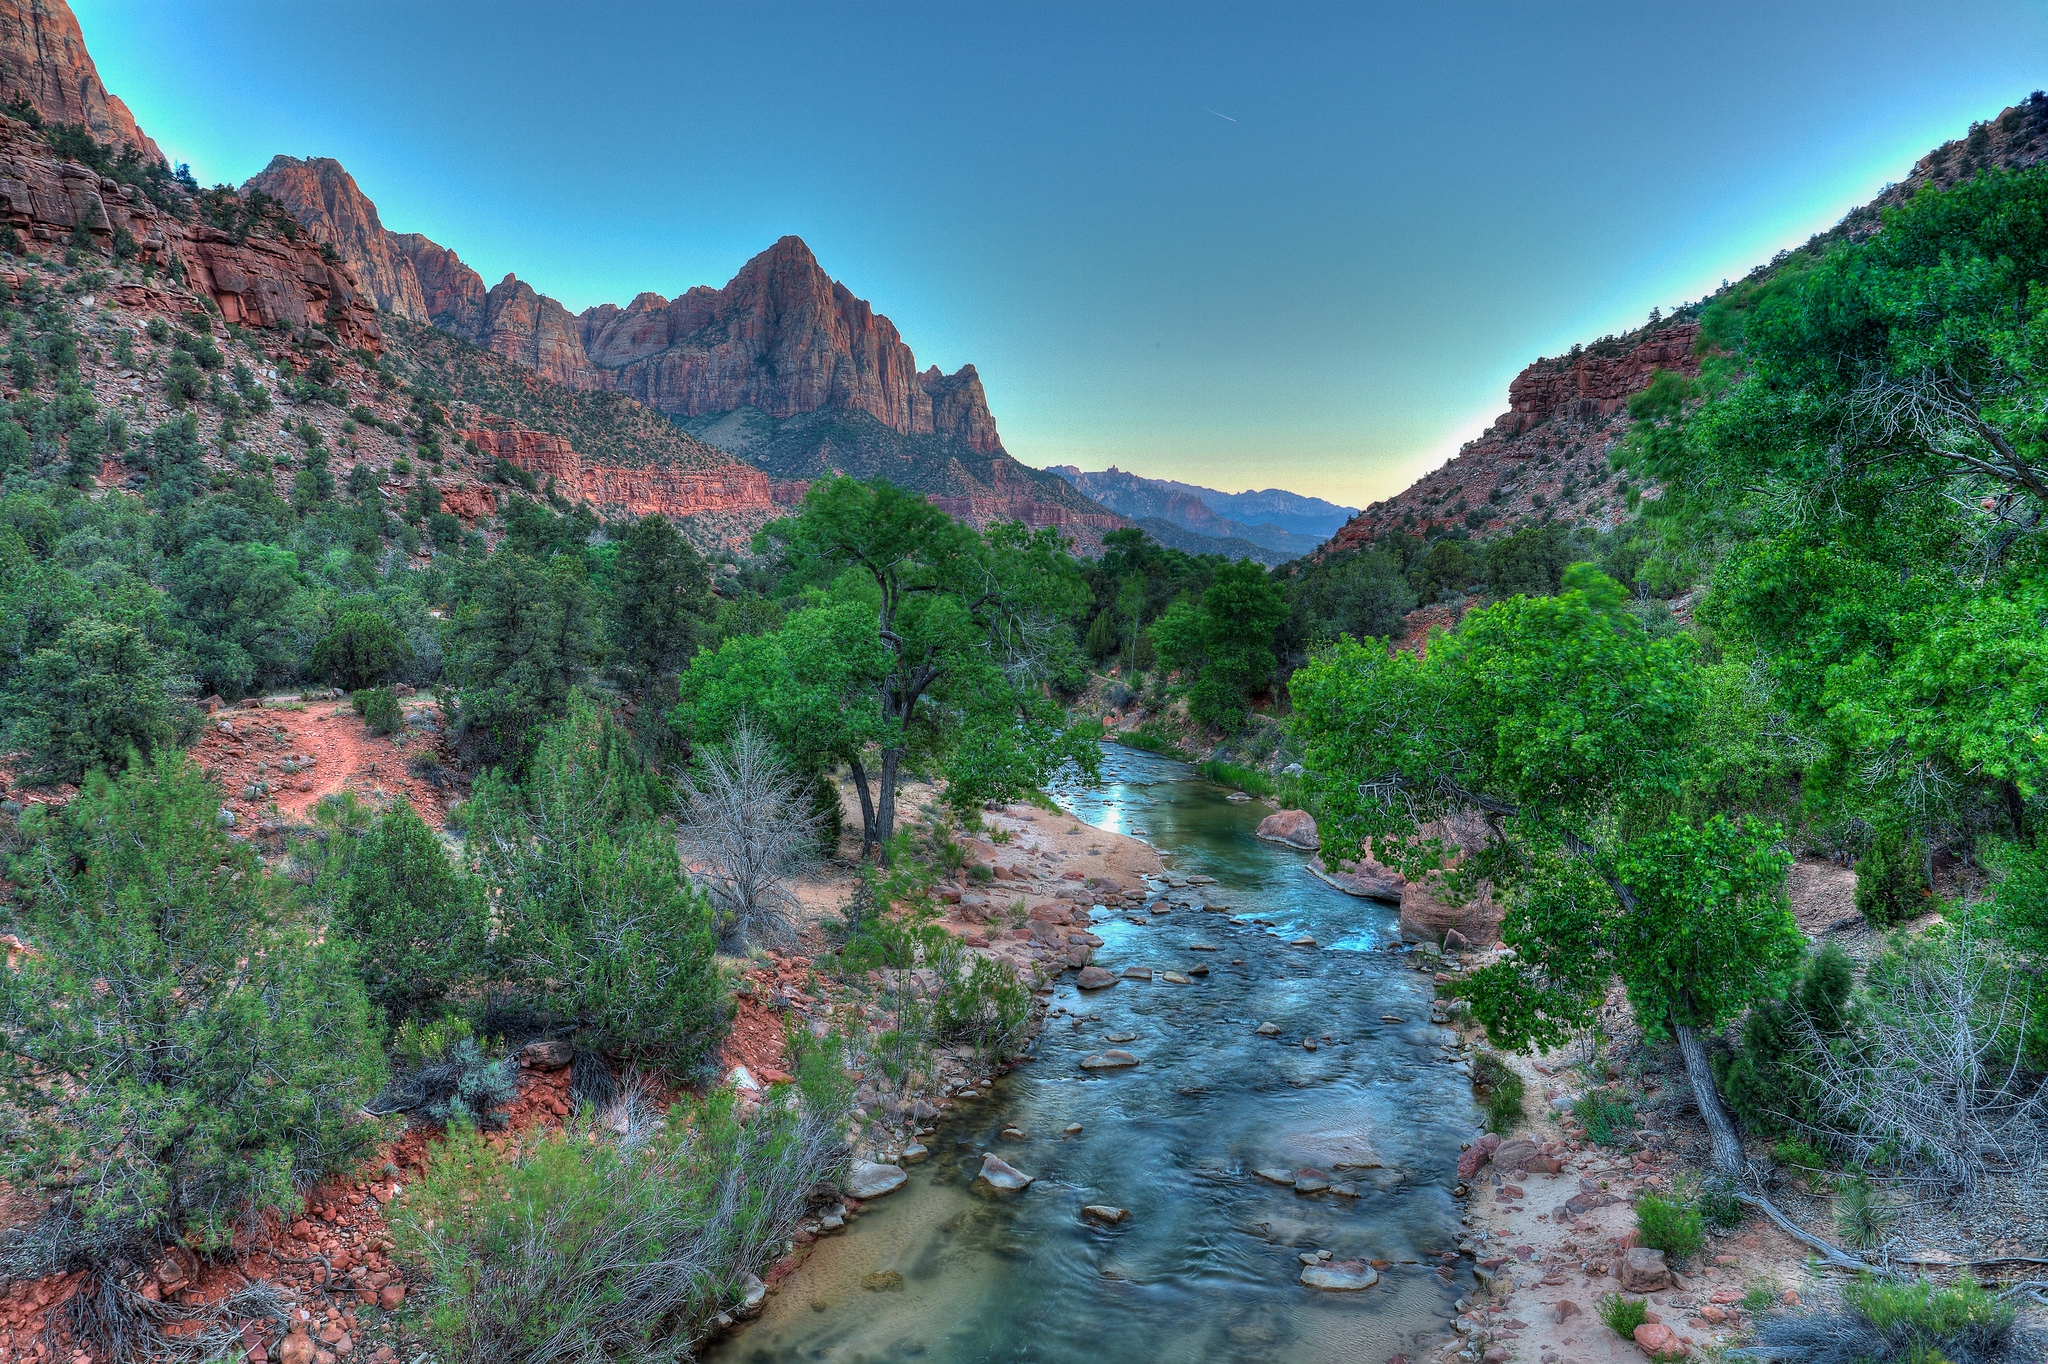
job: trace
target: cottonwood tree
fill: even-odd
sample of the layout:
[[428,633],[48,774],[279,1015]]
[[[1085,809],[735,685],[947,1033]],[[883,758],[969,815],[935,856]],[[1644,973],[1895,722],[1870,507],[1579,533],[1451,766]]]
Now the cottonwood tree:
[[[733,657],[700,656],[685,684],[681,718],[697,743],[722,737],[705,722],[722,707],[731,715],[735,699],[725,682],[776,652],[800,660],[811,685],[777,689],[750,710],[778,734],[796,727],[776,710],[786,702],[806,716],[843,701],[841,718],[828,726],[832,752],[851,772],[863,813],[863,855],[876,850],[885,858],[895,831],[897,791],[907,763],[933,766],[950,779],[949,798],[959,802],[1013,797],[1040,784],[1068,758],[1092,770],[1099,757],[1084,733],[1069,725],[1047,693],[1048,683],[1075,649],[1068,621],[1087,596],[1079,574],[1050,528],[1032,534],[1019,525],[997,525],[984,534],[955,521],[922,497],[885,482],[838,478],[813,481],[798,514],[770,525],[764,538],[781,544],[795,575],[833,615],[797,612],[770,646],[728,641]],[[848,629],[856,610],[867,618],[858,630]]]
[[752,724],[742,718],[726,744],[698,750],[696,769],[681,776],[677,797],[680,847],[698,882],[709,892],[717,912],[717,929],[722,940],[732,946],[787,941],[792,935],[788,911],[795,901],[786,884],[789,876],[814,858],[823,816],[812,807],[804,781]]
[[1288,615],[1288,604],[1263,567],[1245,559],[1222,566],[1198,599],[1186,598],[1173,604],[1150,628],[1163,667],[1180,671],[1187,686],[1190,716],[1201,723],[1235,731],[1245,724],[1248,696],[1266,687],[1277,664],[1273,648],[1275,632]]
[[1699,810],[1686,801],[1690,747],[1704,690],[1689,638],[1654,638],[1627,613],[1623,589],[1585,564],[1567,570],[1561,596],[1511,599],[1469,614],[1456,632],[1434,634],[1424,655],[1391,652],[1383,642],[1343,640],[1296,674],[1290,685],[1332,845],[1372,838],[1375,856],[1413,877],[1449,869],[1453,850],[1431,832],[1435,820],[1474,811],[1490,820],[1494,843],[1447,878],[1453,894],[1490,875],[1507,906],[1503,937],[1516,955],[1473,976],[1473,1010],[1503,1045],[1555,1044],[1590,1022],[1612,979],[1620,978],[1645,1029],[1676,1038],[1721,1169],[1741,1169],[1740,1139],[1714,1084],[1702,1036],[1768,995],[1801,958],[1801,941],[1781,894],[1787,859],[1775,826]]

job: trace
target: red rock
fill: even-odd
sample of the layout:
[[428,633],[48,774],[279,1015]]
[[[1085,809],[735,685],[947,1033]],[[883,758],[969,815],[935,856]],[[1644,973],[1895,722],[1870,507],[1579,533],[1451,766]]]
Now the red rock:
[[1266,817],[1257,828],[1256,835],[1259,839],[1280,843],[1303,850],[1315,850],[1321,846],[1315,820],[1308,812],[1299,810],[1282,810]]
[[280,154],[243,188],[260,190],[279,200],[288,212],[308,229],[315,241],[331,244],[350,266],[379,309],[421,323],[430,319],[413,264],[392,242],[393,235],[384,229],[375,206],[339,162],[323,156],[304,160]]
[[134,147],[153,160],[163,160],[162,151],[138,128],[128,107],[105,88],[85,44],[80,26],[65,0],[0,0],[0,87],[9,97],[24,96],[47,121],[82,125],[102,142]]
[[1633,1338],[1638,1347],[1651,1359],[1662,1360],[1674,1360],[1682,1358],[1687,1354],[1687,1347],[1669,1327],[1658,1323],[1647,1322],[1635,1328]]
[[399,1282],[389,1282],[378,1293],[378,1305],[385,1310],[394,1310],[403,1304],[406,1294],[405,1286]]
[[585,460],[563,436],[530,430],[509,422],[494,420],[461,433],[487,456],[503,459],[544,481],[553,478],[562,494],[641,516],[655,511],[674,518],[710,511],[759,512],[764,519],[800,496],[801,484],[793,489],[713,448],[677,432],[687,463],[672,459],[656,464],[630,466]]

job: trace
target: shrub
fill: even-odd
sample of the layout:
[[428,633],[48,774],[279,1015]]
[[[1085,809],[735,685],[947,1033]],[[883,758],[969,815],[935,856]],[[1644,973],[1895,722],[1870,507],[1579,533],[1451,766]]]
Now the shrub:
[[1772,1149],[1773,1157],[1777,1162],[1810,1178],[1819,1175],[1828,1167],[1825,1155],[1812,1145],[1802,1139],[1790,1138],[1779,1142]]
[[16,716],[6,737],[29,755],[20,773],[27,781],[76,782],[92,768],[119,772],[134,757],[146,762],[161,751],[174,751],[179,739],[189,734],[195,715],[176,695],[176,685],[164,658],[135,625],[90,616],[71,621],[51,646],[37,650],[27,660],[14,687]]
[[140,1265],[154,1246],[176,1238],[208,1251],[224,1248],[241,1219],[268,1211],[295,1215],[301,1205],[297,1189],[358,1159],[377,1134],[358,1114],[385,1077],[364,994],[346,941],[307,923],[290,884],[269,874],[248,847],[227,837],[217,818],[222,795],[182,754],[168,754],[117,779],[94,775],[63,812],[33,810],[20,821],[26,850],[7,871],[19,890],[20,926],[36,950],[0,976],[0,1091],[23,1122],[5,1143],[5,1178],[60,1191],[45,1221],[0,1253],[0,1281],[74,1268]]
[[1925,849],[1920,840],[1893,829],[1876,834],[1864,856],[1856,863],[1856,908],[1872,926],[1882,929],[1922,913],[1930,891],[1924,871]]
[[372,732],[382,735],[391,735],[404,727],[404,716],[394,690],[386,685],[355,690],[351,696],[351,705]]
[[1643,1245],[1663,1251],[1669,1256],[1682,1258],[1696,1253],[1704,1246],[1704,1216],[1691,1200],[1648,1192],[1638,1199],[1635,1208],[1640,1240]]
[[490,1131],[504,1126],[501,1109],[517,1099],[518,1065],[511,1058],[487,1059],[471,1035],[442,1037],[439,1051],[424,1050],[434,1039],[429,1035],[417,1035],[410,1041],[425,1054],[410,1072],[389,1085],[370,1108],[375,1113],[409,1112],[438,1125],[466,1125]]
[[1597,1089],[1588,1092],[1573,1103],[1572,1110],[1590,1140],[1602,1145],[1616,1145],[1635,1126],[1637,1119],[1633,1104],[1625,1095],[1610,1089]]
[[1745,1216],[1745,1210],[1732,1181],[1723,1176],[1716,1175],[1706,1178],[1694,1202],[1707,1225],[1723,1231],[1732,1230],[1740,1226]]
[[1866,1176],[1858,1175],[1841,1183],[1835,1211],[1838,1232],[1847,1244],[1862,1249],[1873,1248],[1881,1243],[1896,1214]]
[[1012,968],[987,957],[975,957],[954,964],[946,974],[933,1003],[937,1040],[943,1043],[971,1045],[977,1054],[1001,1061],[1015,1054],[1024,1040],[1030,1014],[1030,992]]
[[2003,1364],[2039,1358],[2048,1335],[2035,1327],[2019,1325],[2016,1305],[1997,1299],[1968,1278],[1951,1287],[1939,1287],[1923,1279],[1902,1283],[1865,1279],[1844,1287],[1841,1310],[1786,1314],[1763,1321],[1757,1343],[1812,1364]]
[[452,990],[483,975],[488,944],[488,916],[482,884],[453,865],[439,838],[402,797],[356,837],[344,831],[345,813],[333,799],[323,802],[319,812],[335,854],[327,872],[336,918],[358,944],[362,973],[371,998],[397,1021],[435,1004]]
[[836,1138],[846,1114],[775,1097],[743,1126],[731,1091],[720,1087],[708,1100],[659,1121],[641,1105],[621,1103],[618,1119],[591,1132],[552,1135],[508,1161],[490,1149],[475,1131],[459,1125],[430,1153],[427,1170],[392,1219],[398,1252],[426,1270],[424,1330],[446,1358],[465,1360],[580,1361],[686,1359],[712,1317],[740,1299],[743,1279],[774,1261],[806,1206],[813,1184],[836,1173],[845,1156]]
[[1472,1074],[1473,1086],[1484,1095],[1488,1130],[1503,1134],[1524,1117],[1525,1081],[1503,1058],[1492,1052],[1482,1050],[1474,1060]]
[[1792,1123],[1809,1123],[1817,1117],[1816,1097],[1809,1069],[1803,1059],[1812,1034],[1828,1039],[1840,1035],[1849,1024],[1854,981],[1854,965],[1840,947],[1831,945],[1809,959],[1797,983],[1782,1000],[1765,1001],[1752,1008],[1743,1025],[1741,1039],[1732,1056],[1714,1058],[1715,1075],[1731,1110],[1747,1126],[1761,1133],[1784,1133]]
[[1627,1298],[1615,1292],[1604,1296],[1598,1302],[1597,1309],[1602,1321],[1620,1337],[1632,1340],[1635,1329],[1647,1321],[1649,1307],[1643,1298]]
[[383,613],[373,607],[357,606],[343,610],[315,648],[312,664],[314,671],[333,680],[336,684],[352,692],[374,686],[411,660],[411,649]]

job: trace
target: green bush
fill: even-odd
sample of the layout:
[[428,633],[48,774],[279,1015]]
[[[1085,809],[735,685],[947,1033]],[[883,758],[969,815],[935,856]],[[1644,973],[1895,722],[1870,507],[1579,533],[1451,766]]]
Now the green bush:
[[1745,1210],[1733,1182],[1724,1176],[1715,1175],[1704,1180],[1694,1202],[1707,1225],[1723,1231],[1733,1230],[1741,1225],[1745,1216]]
[[1853,964],[1839,946],[1831,945],[1810,957],[1796,983],[1782,1000],[1766,1001],[1753,1007],[1744,1021],[1740,1042],[1731,1055],[1713,1057],[1716,1079],[1734,1114],[1752,1130],[1769,1134],[1786,1133],[1790,1124],[1815,1118],[1815,1103],[1800,1055],[1808,1045],[1809,1029],[1824,1039],[1839,1036],[1849,1025],[1855,979]]
[[6,737],[28,755],[20,774],[30,782],[76,782],[89,770],[121,771],[133,757],[147,762],[188,736],[197,716],[177,696],[177,685],[162,653],[134,625],[88,616],[71,621],[49,647],[38,649],[28,658],[12,691],[15,715]]
[[934,1001],[934,1022],[939,1042],[971,1045],[977,1054],[1001,1061],[1015,1054],[1024,1040],[1030,1013],[1030,992],[1013,969],[988,957],[973,957],[955,964],[946,974]]
[[336,918],[358,945],[362,973],[371,998],[397,1022],[436,1004],[452,991],[486,977],[489,922],[483,884],[456,867],[434,832],[402,798],[359,833],[346,826],[355,823],[346,797],[323,802],[318,812],[332,856],[321,886],[332,898]]
[[1825,1154],[1803,1139],[1789,1138],[1777,1143],[1772,1149],[1773,1158],[1780,1164],[1801,1174],[1811,1180],[1823,1175],[1828,1165]]
[[382,611],[368,606],[356,606],[343,610],[315,648],[312,665],[315,672],[331,679],[339,686],[352,692],[375,686],[396,669],[410,661],[411,650]]
[[1841,1182],[1835,1210],[1838,1233],[1847,1244],[1860,1249],[1871,1249],[1882,1243],[1897,1213],[1874,1187],[1866,1176],[1859,1175]]
[[230,839],[218,818],[222,795],[182,754],[167,754],[116,779],[96,775],[61,813],[34,808],[20,822],[24,854],[12,859],[19,929],[36,950],[0,974],[0,1090],[18,1122],[5,1144],[5,1178],[58,1191],[55,1204],[31,1236],[10,1240],[0,1258],[0,1280],[143,1257],[160,1243],[182,1238],[207,1251],[224,1248],[243,1219],[266,1212],[296,1215],[302,1187],[359,1159],[379,1133],[360,1113],[385,1076],[349,944],[298,904],[293,885],[268,873],[248,845]]
[[1882,929],[1924,913],[1930,890],[1925,874],[1925,848],[1919,839],[1892,829],[1878,832],[1864,856],[1856,863],[1856,908],[1872,926]]
[[1704,1246],[1704,1216],[1692,1200],[1648,1192],[1638,1199],[1635,1208],[1640,1241],[1644,1245],[1665,1252],[1667,1256],[1683,1258],[1697,1253]]
[[1905,1282],[1864,1279],[1844,1286],[1841,1310],[1779,1314],[1762,1322],[1758,1345],[1816,1364],[1941,1364],[1942,1360],[1982,1364],[2039,1359],[2048,1333],[2020,1324],[2016,1305],[1993,1296],[1972,1280],[1965,1278],[1946,1288],[1922,1279]]
[[372,732],[382,735],[394,734],[404,727],[404,714],[393,689],[386,685],[357,690],[351,694],[351,705]]
[[1589,1139],[1601,1145],[1615,1145],[1635,1127],[1637,1118],[1632,1102],[1620,1092],[1609,1089],[1597,1089],[1588,1092],[1573,1103],[1572,1109]]
[[488,1059],[471,1035],[446,1036],[438,1050],[426,1049],[427,1037],[414,1037],[414,1044],[420,1047],[421,1058],[407,1073],[393,1082],[371,1107],[374,1113],[410,1112],[434,1124],[463,1125],[489,1130],[504,1126],[501,1110],[518,1098],[518,1067],[511,1058]]
[[1629,1298],[1616,1293],[1603,1296],[1598,1302],[1597,1309],[1602,1321],[1621,1338],[1632,1340],[1635,1329],[1646,1323],[1649,1309],[1646,1300],[1639,1298]]
[[1474,1088],[1484,1096],[1488,1130],[1503,1134],[1524,1117],[1525,1081],[1503,1058],[1492,1052],[1482,1050],[1473,1061],[1472,1078]]
[[844,1157],[838,1136],[846,1115],[776,1098],[742,1125],[731,1090],[720,1087],[703,1103],[662,1116],[645,1103],[623,1102],[622,1136],[609,1126],[551,1136],[509,1160],[492,1151],[474,1130],[459,1124],[430,1152],[428,1166],[392,1219],[398,1253],[424,1270],[422,1328],[445,1359],[468,1361],[672,1360],[689,1358],[714,1315],[740,1301],[742,1281],[778,1258],[817,1181],[834,1176]]

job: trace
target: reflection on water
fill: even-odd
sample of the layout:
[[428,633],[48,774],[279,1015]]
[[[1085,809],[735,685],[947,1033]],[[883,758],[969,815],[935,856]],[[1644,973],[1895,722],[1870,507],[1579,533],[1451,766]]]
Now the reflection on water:
[[[960,1108],[928,1142],[934,1157],[787,1280],[758,1322],[711,1352],[715,1361],[1111,1361],[1382,1361],[1449,1325],[1458,1291],[1433,1273],[1433,1255],[1456,1245],[1458,1212],[1450,1194],[1457,1142],[1474,1128],[1469,1083],[1436,1052],[1449,1036],[1429,1024],[1428,981],[1379,948],[1393,936],[1392,911],[1336,892],[1305,873],[1301,855],[1252,837],[1265,806],[1234,804],[1182,764],[1110,745],[1100,787],[1054,790],[1076,817],[1109,830],[1143,829],[1176,873],[1216,878],[1203,892],[1230,913],[1124,911],[1097,917],[1102,966],[1151,965],[1156,978],[1082,996],[1064,976],[1033,1060],[998,1082],[990,1099]],[[1302,1250],[1393,1262],[1378,1285],[1361,1293],[1318,1293],[1297,1284]],[[1339,1165],[1357,1196],[1299,1195],[1254,1170]],[[1038,1177],[1026,1194],[1001,1202],[969,1187],[985,1150]],[[1111,1044],[1144,1058],[1135,1070],[1089,1074],[1075,1063]],[[1083,1221],[1081,1207],[1100,1202],[1130,1209],[1129,1220],[1109,1228]],[[1162,982],[1158,974],[1207,963],[1211,973],[1187,986]],[[1255,1035],[1266,1020],[1282,1029],[1277,1039]],[[1304,932],[1326,946],[1289,947]],[[999,1137],[1004,1126],[1022,1128],[1024,1141]]]

